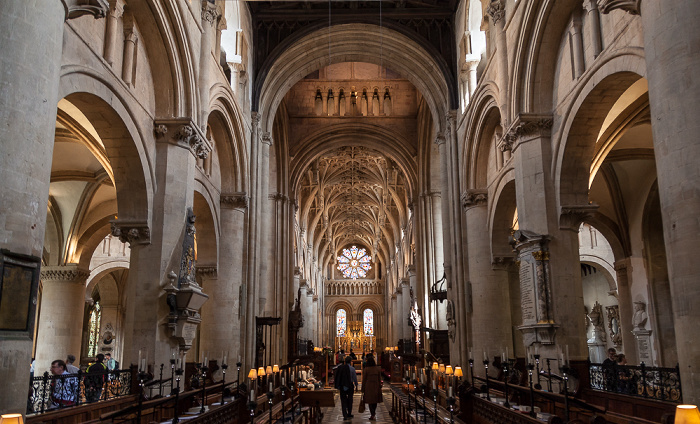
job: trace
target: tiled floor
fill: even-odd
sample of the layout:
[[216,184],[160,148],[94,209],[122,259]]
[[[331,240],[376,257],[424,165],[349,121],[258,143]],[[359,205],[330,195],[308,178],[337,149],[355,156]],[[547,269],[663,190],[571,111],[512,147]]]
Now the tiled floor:
[[375,423],[382,424],[393,423],[389,411],[391,404],[391,392],[386,388],[383,393],[383,397],[386,403],[381,403],[377,405],[376,417],[376,421],[369,421],[370,414],[368,404],[364,413],[358,413],[357,409],[359,405],[360,392],[355,392],[353,400],[353,413],[354,417],[350,420],[344,420],[342,413],[340,399],[337,393],[335,397],[335,408],[325,408],[323,423],[336,423],[340,422],[357,424],[362,423]]

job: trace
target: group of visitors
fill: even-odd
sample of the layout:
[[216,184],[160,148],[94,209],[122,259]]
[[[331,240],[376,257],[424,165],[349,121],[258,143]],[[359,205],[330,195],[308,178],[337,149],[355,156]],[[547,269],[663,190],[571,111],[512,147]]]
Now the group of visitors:
[[[344,363],[338,366],[335,371],[334,386],[340,393],[341,407],[344,419],[347,420],[354,418],[352,412],[354,391],[358,389],[358,382],[356,370],[352,364],[354,354],[350,350],[350,354],[344,357]],[[370,353],[364,356],[365,361],[362,370],[362,402],[369,405],[370,415],[369,420],[376,421],[376,414],[377,404],[382,401],[382,382],[381,367],[377,366],[374,355]]]
[[[75,405],[78,401],[80,394],[80,382],[78,376],[79,368],[74,365],[75,359],[75,355],[68,355],[66,360],[57,359],[52,362],[50,370],[53,377],[51,381],[51,403],[50,408],[57,408]],[[84,378],[85,398],[85,402],[93,402],[99,400],[102,396],[102,392],[106,382],[108,381],[108,375],[107,371],[112,371],[118,369],[118,362],[112,358],[110,352],[105,355],[101,354],[96,354],[96,361],[87,368]]]
[[606,390],[611,391],[616,391],[620,393],[634,393],[636,390],[636,381],[635,377],[626,366],[627,362],[625,354],[621,353],[618,354],[615,348],[608,348],[608,356],[602,363],[605,382]]

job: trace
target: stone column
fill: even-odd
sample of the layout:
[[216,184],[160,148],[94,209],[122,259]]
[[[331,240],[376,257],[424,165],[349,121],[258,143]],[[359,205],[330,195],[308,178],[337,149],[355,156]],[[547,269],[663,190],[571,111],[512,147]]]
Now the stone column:
[[44,266],[41,271],[42,291],[42,299],[40,307],[40,317],[37,335],[36,368],[37,376],[49,369],[51,362],[56,359],[65,359],[68,354],[72,354],[79,358],[81,353],[82,329],[85,300],[85,285],[90,272],[78,268],[78,264],[71,264],[64,266]]
[[582,25],[580,17],[578,13],[575,13],[569,28],[569,32],[572,42],[572,58],[574,65],[574,79],[578,79],[585,72],[584,51],[583,42]]
[[[474,358],[482,358],[482,351],[489,350],[492,354],[506,347],[513,353],[512,339],[512,323],[510,303],[510,297],[507,272],[492,268],[491,258],[490,237],[488,223],[487,194],[486,190],[467,190],[462,197],[462,204],[465,210],[469,269],[469,279],[471,284],[472,306],[470,322],[472,338],[471,347]],[[476,368],[483,376],[483,367]]]
[[398,324],[400,320],[400,316],[398,314],[398,309],[397,294],[393,292],[390,297],[391,312],[389,315],[391,322],[391,331],[389,335],[388,340],[389,344],[396,345],[400,338]]
[[700,145],[697,141],[700,125],[695,112],[700,106],[700,81],[692,77],[700,66],[700,55],[697,48],[700,44],[700,8],[695,0],[670,0],[665,2],[643,1],[641,10],[644,38],[655,153],[668,266],[673,307],[675,328],[684,402],[695,404],[700,403],[700,343],[687,335],[697,331],[700,311],[695,302],[700,296],[700,263],[694,255],[700,226],[697,216],[700,209],[700,168],[696,165],[700,154]]
[[579,258],[578,225],[588,212],[596,207],[587,205],[565,206],[558,210],[549,159],[551,155],[550,129],[553,121],[547,116],[522,114],[517,117],[504,137],[504,141],[512,146],[517,197],[517,207],[520,230],[516,232],[515,240],[520,264],[521,306],[523,310],[523,323],[521,329],[526,347],[536,343],[542,344],[541,355],[553,355],[557,346],[563,350],[567,344],[573,360],[583,360],[588,357],[582,312],[584,308]]
[[155,120],[156,150],[155,178],[158,189],[154,197],[151,229],[144,223],[133,223],[122,220],[113,221],[112,233],[123,242],[131,242],[130,270],[127,285],[127,299],[125,319],[125,340],[123,364],[136,363],[139,351],[148,358],[149,363],[166,363],[170,359],[171,351],[176,345],[163,321],[169,312],[163,288],[170,284],[167,275],[171,272],[179,273],[182,251],[182,242],[186,223],[187,209],[193,206],[194,189],[195,157],[207,157],[212,147],[191,118],[168,118]]
[[623,348],[628,360],[633,363],[639,363],[637,355],[636,342],[633,334],[631,331],[631,325],[633,314],[632,296],[630,290],[630,280],[629,276],[632,270],[631,258],[626,258],[615,261],[614,266],[616,273],[617,286],[618,290],[617,297],[619,309],[619,314]]
[[[64,21],[83,14],[95,13],[95,17],[104,16],[106,10],[96,6],[84,8],[83,12],[77,12],[72,1],[44,0],[6,0],[0,8],[0,27],[6,29],[0,36],[0,92],[0,148],[4,153],[0,158],[0,204],[13,213],[0,215],[0,247],[18,253],[41,257],[43,248],[47,206],[54,138],[63,37]],[[28,384],[26,364],[31,360],[32,340],[7,340],[1,337],[3,363],[0,367],[0,380],[4,382],[3,394],[0,398],[0,413],[25,411]]]
[[[201,18],[202,30],[200,46],[199,75],[199,81],[200,119],[199,124],[202,128],[206,128],[209,112],[209,93],[211,86],[210,74],[212,71],[212,61],[214,60],[212,51],[216,35],[216,28],[220,15],[220,11],[213,1],[205,0],[201,0]],[[217,57],[214,63],[218,63],[218,57]]]
[[510,121],[509,109],[508,66],[507,35],[505,31],[505,22],[506,24],[505,13],[506,9],[503,0],[491,0],[486,11],[490,17],[491,23],[495,32],[496,40],[496,61],[498,64],[498,84],[500,95],[499,103],[501,108],[501,112],[502,122],[505,124]]
[[138,36],[135,30],[135,25],[133,16],[130,14],[126,14],[123,19],[124,23],[124,43],[122,67],[122,79],[127,85],[132,86],[134,81],[134,66],[136,47],[138,40]]
[[[411,338],[411,330],[406,322],[411,307],[410,288],[410,283],[408,278],[401,278],[400,281],[401,295],[399,298],[401,305],[399,309],[402,311],[402,321],[400,321],[401,330],[402,338],[406,339]],[[423,318],[425,323],[425,314],[427,309],[424,305],[423,310]]]
[[116,45],[119,20],[123,13],[124,5],[122,0],[110,0],[109,5],[109,12],[107,16],[104,43],[104,51],[103,55],[106,62],[113,67],[116,54],[117,45]]
[[587,12],[586,18],[588,22],[589,42],[593,49],[593,58],[596,58],[601,53],[602,49],[600,18],[598,10],[597,0],[584,0],[584,8]]

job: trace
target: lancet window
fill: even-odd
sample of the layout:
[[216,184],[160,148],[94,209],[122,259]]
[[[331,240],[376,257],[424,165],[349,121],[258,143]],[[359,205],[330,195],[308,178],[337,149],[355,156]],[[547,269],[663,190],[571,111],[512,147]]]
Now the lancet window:
[[365,336],[372,336],[374,335],[373,316],[373,311],[370,309],[365,309],[364,312],[364,332]]
[[88,332],[89,336],[88,351],[88,357],[94,357],[98,352],[98,345],[100,337],[99,333],[100,329],[101,315],[101,307],[99,301],[96,301],[90,309],[89,318],[89,325]]
[[339,309],[336,314],[337,330],[337,337],[345,337],[347,330],[347,315],[345,309]]

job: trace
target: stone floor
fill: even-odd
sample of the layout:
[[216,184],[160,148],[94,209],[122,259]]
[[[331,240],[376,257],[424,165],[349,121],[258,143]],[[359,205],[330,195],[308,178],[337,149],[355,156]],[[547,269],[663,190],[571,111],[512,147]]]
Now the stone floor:
[[362,423],[373,423],[384,424],[393,423],[389,411],[391,404],[391,394],[389,390],[385,388],[383,392],[383,397],[385,402],[377,405],[376,417],[377,421],[369,421],[370,413],[367,405],[364,413],[358,413],[357,409],[359,405],[360,392],[355,392],[353,400],[353,413],[354,417],[350,420],[344,420],[342,415],[340,399],[337,393],[335,397],[335,408],[324,408],[324,416],[323,423],[336,423],[340,422],[357,424]]

